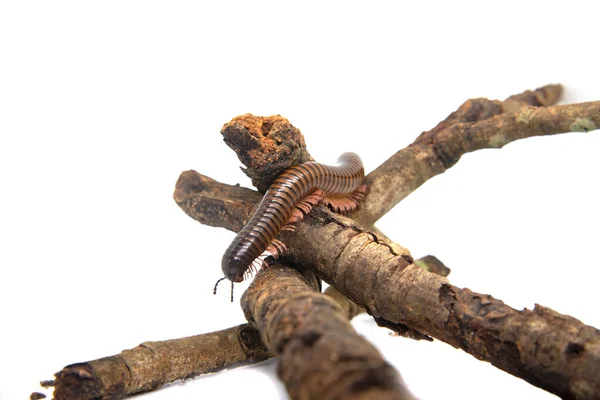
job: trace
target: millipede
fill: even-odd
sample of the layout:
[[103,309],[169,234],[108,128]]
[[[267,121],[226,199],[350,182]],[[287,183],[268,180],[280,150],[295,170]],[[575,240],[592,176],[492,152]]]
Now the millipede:
[[357,154],[348,152],[341,155],[336,166],[330,166],[311,161],[293,166],[286,170],[274,181],[265,194],[250,220],[234,239],[222,257],[222,270],[226,278],[234,282],[241,282],[266,263],[259,257],[266,251],[276,258],[285,254],[287,247],[275,237],[283,230],[295,230],[295,223],[303,219],[311,210],[313,206],[322,202],[336,212],[345,213],[356,209],[365,194],[366,187],[363,183],[364,177],[364,169],[361,159]]

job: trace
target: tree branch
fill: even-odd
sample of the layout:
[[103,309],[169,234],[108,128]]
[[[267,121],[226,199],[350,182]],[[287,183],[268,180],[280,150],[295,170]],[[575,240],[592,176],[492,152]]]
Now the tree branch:
[[348,215],[366,226],[374,223],[403,199],[432,177],[444,172],[458,161],[463,154],[486,148],[500,148],[513,141],[529,137],[551,135],[569,132],[591,131],[600,127],[600,102],[591,102],[547,107],[523,107],[519,111],[502,113],[480,121],[455,123],[451,125],[444,125],[420,136],[409,146],[399,151],[370,173],[365,179],[370,190],[359,210]]
[[[45,386],[55,386],[54,398],[60,400],[108,398],[117,399],[143,392],[154,390],[163,385],[177,380],[188,379],[199,375],[263,361],[274,355],[264,345],[256,328],[248,324],[242,324],[228,329],[189,337],[164,341],[145,342],[132,349],[125,350],[119,354],[95,360],[69,365],[54,375],[56,379]],[[334,300],[348,320],[365,311],[332,287],[328,287],[324,294]]]
[[118,399],[134,394],[153,390],[169,382],[193,377],[200,374],[214,372],[227,368],[261,361],[271,357],[261,341],[259,332],[246,323],[229,329],[185,338],[154,342],[145,342],[130,350],[125,350],[119,354],[91,361],[69,365],[56,374],[54,398],[58,400],[78,400],[104,398]]
[[457,347],[474,356],[546,390],[566,398],[595,398],[600,392],[600,331],[581,322],[538,305],[532,310],[517,311],[491,296],[452,286],[444,277],[429,273],[416,266],[406,254],[394,252],[389,244],[347,218],[319,209],[308,216],[304,223],[297,227],[296,234],[283,237],[290,249],[289,259],[299,264],[311,266],[317,275],[363,307],[381,324],[388,327],[397,325],[407,326]]
[[397,371],[383,359],[376,348],[355,332],[343,311],[333,299],[318,292],[318,280],[312,272],[301,273],[278,262],[259,272],[242,298],[242,305],[247,319],[258,327],[265,345],[279,356],[278,374],[286,386],[291,398],[298,399],[415,399],[404,386]]

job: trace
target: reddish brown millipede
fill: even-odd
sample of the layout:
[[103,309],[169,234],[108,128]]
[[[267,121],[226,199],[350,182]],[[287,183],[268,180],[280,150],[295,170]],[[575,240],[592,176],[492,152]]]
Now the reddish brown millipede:
[[251,219],[237,235],[222,257],[222,269],[225,277],[233,282],[241,282],[263,262],[258,257],[266,251],[277,257],[285,253],[285,245],[274,237],[282,230],[293,230],[293,223],[298,221],[311,211],[312,206],[322,201],[335,211],[346,212],[356,209],[360,200],[364,197],[365,188],[362,184],[364,177],[364,169],[360,157],[354,153],[345,153],[338,157],[338,166],[330,166],[314,162],[308,162],[291,167],[281,174],[268,189]]

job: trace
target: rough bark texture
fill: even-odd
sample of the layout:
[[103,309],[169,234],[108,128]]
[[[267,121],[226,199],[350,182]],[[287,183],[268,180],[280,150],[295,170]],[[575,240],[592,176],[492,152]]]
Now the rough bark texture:
[[[247,323],[229,329],[178,339],[156,342],[147,342],[116,355],[86,362],[69,365],[56,374],[56,380],[40,382],[41,387],[55,387],[55,399],[84,399],[107,398],[114,399],[123,398],[133,394],[152,390],[167,383],[229,368],[259,362],[274,356],[263,344],[258,331]],[[334,300],[349,320],[364,310],[334,288],[329,286],[324,294]]]
[[[395,253],[389,245],[350,220],[319,209],[310,214],[294,235],[284,236],[290,250],[289,258],[298,264],[311,266],[317,275],[364,308],[384,327],[406,326],[462,349],[480,360],[489,361],[494,365],[535,385],[565,398],[600,398],[600,331],[568,316],[562,315],[538,305],[534,310],[517,311],[491,296],[452,286],[444,277],[429,273],[416,266],[406,254]],[[322,238],[315,242],[314,237]]]
[[199,174],[194,170],[182,172],[177,182],[173,197],[176,202],[188,216],[206,225],[225,228],[236,232],[242,229],[251,216],[251,212],[257,203],[261,200],[262,196],[256,191],[236,185],[228,185],[222,184],[206,176]]
[[87,362],[69,365],[56,374],[54,398],[58,400],[63,399],[94,399],[98,398],[115,399],[122,398],[133,394],[152,390],[166,383],[195,376],[204,373],[214,372],[229,367],[262,361],[269,357],[269,353],[261,342],[258,331],[246,323],[229,329],[185,338],[155,342],[145,342],[134,348],[113,356]]
[[[366,226],[373,224],[399,202],[429,179],[446,171],[465,153],[485,148],[499,148],[512,141],[527,137],[567,132],[580,129],[580,126],[569,127],[578,118],[585,119],[594,115],[593,110],[584,110],[583,105],[577,104],[547,108],[558,101],[562,92],[562,85],[549,85],[533,91],[529,91],[510,97],[504,101],[495,101],[484,99],[469,100],[430,131],[422,133],[411,145],[399,151],[367,176],[366,181],[369,188],[369,192],[358,211],[351,213],[350,217]],[[557,124],[559,115],[564,116],[570,114],[574,117],[568,126]],[[536,109],[542,114],[535,114]],[[535,120],[542,123],[536,125]],[[528,116],[533,113],[533,119]]]
[[423,133],[418,137],[416,141],[420,141],[427,137],[434,136],[439,132],[457,123],[464,123],[481,121],[506,112],[517,112],[522,106],[547,106],[556,104],[562,94],[563,89],[561,85],[547,85],[532,91],[528,90],[522,93],[511,96],[504,101],[492,100],[482,98],[470,99],[466,101],[455,111],[431,130]]
[[241,300],[247,320],[256,324],[267,347],[279,357],[278,374],[284,383],[292,399],[414,399],[401,382],[398,372],[384,360],[375,347],[355,332],[344,312],[333,299],[318,292],[318,279],[310,272],[303,273],[278,263],[259,272]]
[[246,114],[235,118],[224,126],[221,131],[225,143],[235,151],[239,159],[246,167],[241,170],[251,178],[253,185],[262,193],[266,192],[271,183],[286,169],[297,164],[312,160],[306,149],[303,135],[286,119],[278,115],[266,117],[255,116],[251,114]]
[[350,320],[359,314],[365,312],[364,308],[360,307],[345,296],[332,286],[329,286],[324,293],[336,301],[338,305],[341,309],[343,314]]

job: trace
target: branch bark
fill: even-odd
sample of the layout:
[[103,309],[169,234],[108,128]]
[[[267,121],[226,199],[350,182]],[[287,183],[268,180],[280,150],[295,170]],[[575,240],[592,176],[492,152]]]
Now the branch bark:
[[[93,399],[102,398],[119,399],[135,394],[154,390],[167,383],[225,369],[259,362],[274,356],[263,344],[258,330],[250,324],[242,324],[228,329],[184,338],[163,341],[145,342],[132,349],[125,350],[119,354],[95,360],[68,365],[56,374],[56,381],[47,381],[44,387],[55,386],[54,398],[58,400],[76,399]],[[326,296],[336,302],[343,315],[349,320],[364,310],[334,288],[330,286],[325,292]]]
[[225,368],[263,361],[271,356],[261,342],[259,331],[247,324],[243,324],[229,329],[185,338],[154,342],[145,342],[130,350],[125,350],[119,354],[91,361],[69,365],[56,374],[54,398],[58,400],[77,400],[105,398],[118,399],[134,394],[153,390],[166,383],[181,379],[186,379],[205,373],[215,372]]
[[[481,360],[488,361],[494,365],[537,386],[565,398],[589,399],[598,397],[600,393],[600,331],[577,320],[538,305],[532,310],[517,311],[491,296],[452,286],[445,278],[427,272],[416,266],[406,254],[395,253],[390,246],[349,219],[319,209],[309,215],[303,224],[297,228],[296,235],[284,237],[290,249],[289,258],[298,264],[311,266],[317,275],[363,307],[383,326],[407,326],[459,348]],[[315,242],[314,237],[322,238]]]
[[271,183],[286,169],[294,165],[313,160],[306,148],[304,138],[299,129],[295,128],[288,120],[278,115],[266,117],[257,116],[246,114],[234,118],[222,128],[221,133],[226,144],[234,150],[240,160],[246,167],[241,170],[251,178],[253,185],[262,193],[266,192]]
[[466,153],[487,148],[500,148],[513,141],[529,137],[551,135],[569,132],[585,132],[600,128],[600,102],[574,104],[542,107],[523,107],[517,111],[502,113],[486,119],[473,122],[460,122],[438,128],[423,134],[409,146],[399,151],[370,173],[365,180],[369,188],[369,192],[359,210],[348,215],[353,219],[366,226],[374,223],[403,199],[429,179],[444,172],[451,167]]
[[383,359],[376,348],[355,332],[343,311],[333,299],[318,292],[318,280],[311,271],[306,271],[302,274],[295,269],[277,263],[259,272],[241,299],[246,318],[258,327],[265,345],[279,356],[278,374],[284,383],[292,399],[414,399],[403,384],[397,371]]

